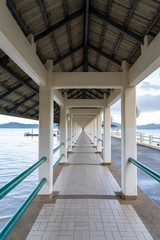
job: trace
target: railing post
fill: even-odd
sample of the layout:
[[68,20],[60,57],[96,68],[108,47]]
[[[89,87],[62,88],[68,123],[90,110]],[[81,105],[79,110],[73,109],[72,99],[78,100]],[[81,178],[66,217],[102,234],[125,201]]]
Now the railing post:
[[144,134],[142,133],[140,133],[140,143],[143,143],[144,141]]
[[[68,141],[67,142],[67,148],[69,152],[73,151],[72,150],[72,114],[70,114],[70,119],[68,123],[68,132],[67,136],[68,134],[67,139],[71,139]],[[70,146],[69,150],[68,147],[68,146]]]
[[42,189],[40,190],[39,195],[50,195],[52,194],[53,182],[53,122],[54,106],[53,101],[54,103],[54,95],[53,90],[50,85],[52,80],[52,68],[53,64],[52,60],[48,60],[46,65],[47,71],[47,80],[48,84],[45,88],[40,86],[39,95],[39,159],[45,156],[47,157],[47,161],[41,166],[39,168],[39,182],[42,178],[46,178],[47,180]]
[[94,130],[95,128],[94,135],[94,147],[97,147],[97,115],[94,120]]
[[137,196],[137,167],[130,163],[128,163],[128,158],[130,157],[136,159],[137,157],[137,153],[136,132],[136,88],[134,87],[129,87],[128,63],[125,61],[122,62],[123,76],[123,88],[121,91],[121,117],[122,121],[121,126],[122,124],[121,137],[121,162],[122,160],[121,167],[121,182],[122,196],[125,198],[136,198]]
[[149,135],[149,144],[152,145],[153,143],[153,135]]

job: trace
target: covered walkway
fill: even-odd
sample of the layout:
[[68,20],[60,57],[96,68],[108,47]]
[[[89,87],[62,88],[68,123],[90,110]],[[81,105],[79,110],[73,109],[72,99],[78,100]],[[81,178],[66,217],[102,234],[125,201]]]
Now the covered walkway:
[[133,205],[124,205],[119,202],[116,193],[121,191],[120,187],[107,167],[102,165],[101,166],[102,160],[99,154],[97,154],[85,132],[82,132],[72,153],[68,159],[68,165],[64,166],[52,190],[60,192],[55,203],[56,204],[44,204],[26,240],[52,240],[50,239],[59,240],[106,240],[148,240],[153,239],[145,226],[132,206]]

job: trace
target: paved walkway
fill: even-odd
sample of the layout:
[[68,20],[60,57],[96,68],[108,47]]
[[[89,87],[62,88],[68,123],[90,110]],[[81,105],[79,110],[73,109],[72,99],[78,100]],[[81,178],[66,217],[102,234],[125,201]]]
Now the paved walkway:
[[106,240],[149,240],[153,239],[131,205],[121,205],[116,198],[116,192],[120,192],[120,188],[118,184],[107,167],[101,166],[102,160],[90,143],[86,134],[82,133],[76,146],[72,154],[71,153],[68,160],[69,166],[64,166],[54,186],[53,191],[58,191],[59,195],[55,204],[45,204],[39,214],[26,240]]

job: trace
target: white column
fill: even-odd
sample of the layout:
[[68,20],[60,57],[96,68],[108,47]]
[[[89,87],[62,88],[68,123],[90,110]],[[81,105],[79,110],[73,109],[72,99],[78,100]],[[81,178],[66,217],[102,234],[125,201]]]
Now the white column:
[[92,120],[92,140],[91,138],[93,144],[94,142],[94,120]]
[[60,155],[63,154],[64,154],[64,156],[61,161],[62,162],[67,162],[67,110],[66,105],[62,106],[60,108],[60,144],[63,143],[64,143],[64,147],[63,145],[60,149]]
[[39,159],[43,157],[43,156],[47,157],[47,161],[42,164],[39,168],[39,182],[42,178],[46,178],[47,180],[45,184],[41,190],[40,189],[39,195],[48,195],[52,194],[53,182],[53,121],[54,117],[53,119],[54,110],[53,112],[54,104],[53,105],[54,97],[53,90],[50,86],[50,81],[52,78],[52,64],[53,64],[51,60],[49,60],[48,59],[46,69],[47,67],[47,81],[48,83],[47,87],[40,87],[39,90]]
[[[67,134],[68,132],[67,136],[67,149],[69,150],[67,151],[72,151],[72,117],[70,114],[70,119],[67,125],[68,125],[67,130],[68,130]],[[69,147],[70,145],[70,148],[68,148]],[[71,140],[68,140],[69,139]]]
[[137,159],[137,154],[136,133],[136,89],[137,88],[133,87],[132,88],[128,86],[129,79],[128,74],[128,64],[125,60],[122,63],[123,74],[124,88],[121,93],[121,118],[122,124],[121,122],[122,127],[121,140],[121,157],[122,161],[121,168],[121,181],[122,195],[125,197],[133,197],[137,196],[137,167],[131,163],[128,162],[128,158],[131,157],[135,159]]
[[97,122],[97,152],[102,152],[102,142],[100,141],[98,141],[98,139],[101,139],[102,141],[102,116],[100,112],[98,115],[97,121],[98,120]]
[[110,107],[106,106],[104,108],[104,137],[103,148],[104,146],[103,151],[103,157],[104,163],[110,164],[111,162],[111,122],[110,111]]
[[97,134],[98,136],[97,131],[97,117],[98,119],[97,115],[94,120],[94,146],[97,147]]

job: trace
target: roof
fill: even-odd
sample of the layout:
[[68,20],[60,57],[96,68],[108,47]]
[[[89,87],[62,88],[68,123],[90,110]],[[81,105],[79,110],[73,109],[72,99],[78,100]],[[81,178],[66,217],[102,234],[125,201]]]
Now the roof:
[[[114,72],[121,71],[121,63],[125,58],[131,66],[141,54],[140,48],[145,35],[148,34],[153,38],[159,33],[160,27],[160,2],[153,0],[136,0],[132,1],[128,0],[88,0],[84,1],[80,0],[49,0],[45,1],[39,0],[7,0],[7,5],[18,24],[27,37],[32,32],[37,46],[37,54],[44,64],[48,58],[53,60],[53,71],[58,72],[82,72],[94,72],[109,71]],[[38,119],[38,93],[38,85],[31,79],[10,59],[0,50],[0,113],[3,113],[16,116],[27,117],[33,119]],[[68,98],[103,98],[103,92],[110,94],[111,89],[79,89],[65,90],[61,89],[62,94],[66,91],[68,92]],[[59,122],[59,107],[55,102],[55,122]]]

